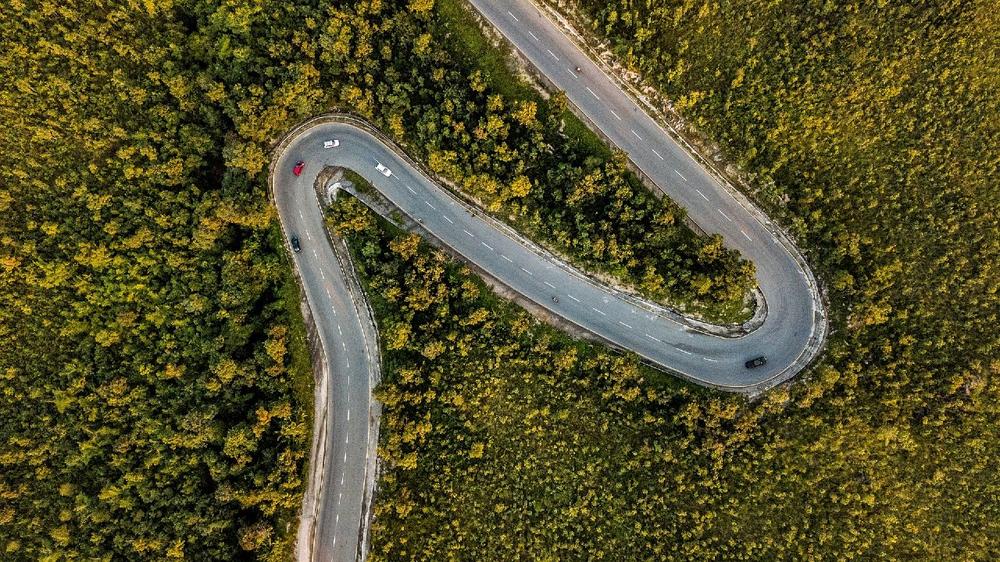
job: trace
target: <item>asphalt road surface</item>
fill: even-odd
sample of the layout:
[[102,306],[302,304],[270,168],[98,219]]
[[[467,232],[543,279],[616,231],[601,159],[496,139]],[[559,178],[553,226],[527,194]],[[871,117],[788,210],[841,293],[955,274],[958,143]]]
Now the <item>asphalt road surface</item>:
[[[492,23],[617,145],[706,231],[723,234],[727,244],[757,264],[758,284],[768,304],[764,323],[748,335],[733,339],[706,334],[658,314],[538,252],[475,211],[471,211],[409,163],[397,151],[363,129],[348,123],[323,123],[305,129],[288,142],[273,167],[272,186],[284,233],[300,239],[301,252],[293,255],[330,367],[328,415],[325,428],[329,443],[324,460],[324,481],[312,552],[313,560],[357,560],[370,439],[368,417],[371,393],[368,367],[377,348],[364,337],[361,306],[350,298],[344,274],[325,237],[321,211],[312,185],[324,165],[348,167],[369,180],[388,200],[461,255],[539,306],[657,365],[697,383],[734,391],[754,391],[796,374],[818,350],[817,337],[825,328],[821,307],[812,289],[812,275],[789,248],[757,218],[759,212],[730,194],[560,32],[527,1],[470,0]],[[768,364],[753,370],[744,368],[745,360],[764,355]],[[299,178],[291,170],[298,159],[307,163]],[[322,143],[330,138],[340,140],[339,148],[325,149]],[[379,162],[390,170],[388,177],[375,169]]]
[[[373,360],[374,342],[367,342],[362,325],[362,312],[350,296],[345,275],[326,237],[321,209],[313,188],[321,160],[309,141],[315,133],[294,141],[279,159],[274,170],[273,187],[276,206],[286,235],[299,238],[301,251],[292,255],[314,318],[318,336],[326,354],[330,373],[326,425],[327,445],[325,458],[310,461],[325,463],[323,487],[320,495],[322,506],[317,517],[312,559],[319,561],[355,560],[358,546],[369,438],[368,425],[371,389],[368,369]],[[302,156],[309,161],[305,173],[298,177],[290,173],[295,161]]]

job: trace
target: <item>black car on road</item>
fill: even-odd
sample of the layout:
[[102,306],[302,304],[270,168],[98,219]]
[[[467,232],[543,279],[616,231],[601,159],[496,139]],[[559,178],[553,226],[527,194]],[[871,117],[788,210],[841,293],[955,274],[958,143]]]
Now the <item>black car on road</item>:
[[297,236],[292,236],[290,240],[290,243],[292,248],[294,252],[299,253],[301,250],[300,242]]
[[753,369],[762,366],[766,364],[766,359],[763,355],[746,361],[745,366],[748,369]]

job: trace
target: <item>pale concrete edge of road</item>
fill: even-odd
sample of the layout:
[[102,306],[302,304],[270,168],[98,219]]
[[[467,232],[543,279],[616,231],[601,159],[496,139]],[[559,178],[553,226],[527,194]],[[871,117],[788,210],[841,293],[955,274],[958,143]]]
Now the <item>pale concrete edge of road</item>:
[[[766,380],[747,387],[725,387],[683,376],[687,380],[722,390],[739,392],[753,397],[782,383],[807,368],[816,361],[825,345],[828,328],[827,306],[820,286],[803,253],[788,233],[771,219],[721,172],[693,146],[653,107],[642,96],[638,95],[634,87],[608,68],[602,57],[574,36],[580,33],[571,28],[572,34],[567,32],[565,18],[545,2],[540,6],[536,0],[526,0],[571,43],[586,54],[596,64],[607,79],[615,84],[653,119],[663,132],[684,148],[687,156],[708,172],[722,188],[765,228],[796,262],[803,273],[810,291],[816,316],[810,340],[812,344],[804,348],[797,361],[784,370]],[[488,23],[506,42],[536,78],[552,90],[559,90],[544,73],[519,48],[503,31],[502,27],[481,12],[470,2],[466,0],[466,8]],[[567,98],[568,105],[578,117],[613,147],[607,136],[583,111]],[[629,165],[648,186],[663,193],[667,192],[645,174],[629,156]],[[757,291],[760,302],[764,302],[762,295]]]
[[[303,495],[299,529],[296,535],[295,559],[301,562],[311,562],[317,514],[323,503],[327,438],[328,397],[330,376],[326,350],[319,337],[311,306],[302,289],[302,281],[292,259],[292,271],[300,285],[300,304],[306,324],[315,383],[314,402],[314,434],[312,439],[306,488]],[[380,353],[368,353],[374,360],[369,365],[370,388],[375,388],[381,379],[381,344],[374,313],[359,283],[354,265],[347,247],[324,228],[328,241],[345,275],[346,284],[368,335],[363,339],[374,342]],[[372,506],[377,482],[378,464],[377,451],[381,404],[369,395],[369,433],[369,448],[366,466],[364,498],[357,559],[363,562],[366,558],[370,527],[373,516]],[[275,166],[286,146],[300,134],[312,127],[332,120],[320,116],[305,120],[287,133],[272,146],[270,163],[268,169],[268,198],[275,201],[273,181]],[[285,225],[279,220],[286,252],[292,253]]]

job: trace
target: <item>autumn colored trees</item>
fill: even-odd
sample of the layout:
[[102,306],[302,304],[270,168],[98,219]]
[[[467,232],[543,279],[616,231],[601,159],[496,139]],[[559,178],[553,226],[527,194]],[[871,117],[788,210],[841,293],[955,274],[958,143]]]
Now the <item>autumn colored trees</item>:
[[[308,448],[311,390],[292,392],[311,381],[295,289],[287,300],[277,299],[292,280],[275,238],[274,217],[260,183],[236,168],[226,169],[223,154],[231,124],[225,108],[238,106],[252,74],[273,74],[282,65],[228,37],[240,31],[210,31],[208,21],[239,23],[206,3],[145,3],[141,8],[91,0],[59,3],[16,2],[0,5],[0,105],[4,126],[0,130],[0,476],[0,557],[5,560],[106,559],[130,560],[280,558],[288,553],[301,493],[301,473]],[[227,50],[245,62],[216,67],[203,53]]]

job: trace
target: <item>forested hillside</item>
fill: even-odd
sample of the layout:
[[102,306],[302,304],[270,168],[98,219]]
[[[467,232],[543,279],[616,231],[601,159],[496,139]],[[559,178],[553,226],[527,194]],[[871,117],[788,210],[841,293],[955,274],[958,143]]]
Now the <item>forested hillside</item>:
[[17,0],[0,5],[0,286],[0,558],[224,559],[285,557],[299,502],[311,414],[311,381],[294,285],[264,188],[270,143],[305,116],[342,107],[369,118],[486,206],[592,267],[634,283],[650,294],[725,317],[739,309],[753,270],[711,240],[695,238],[681,223],[682,210],[649,196],[607,151],[582,132],[557,99],[549,102],[512,78],[494,51],[472,59],[465,50],[485,46],[458,3],[353,1],[314,3],[190,0],[132,3],[99,0],[48,2]]

